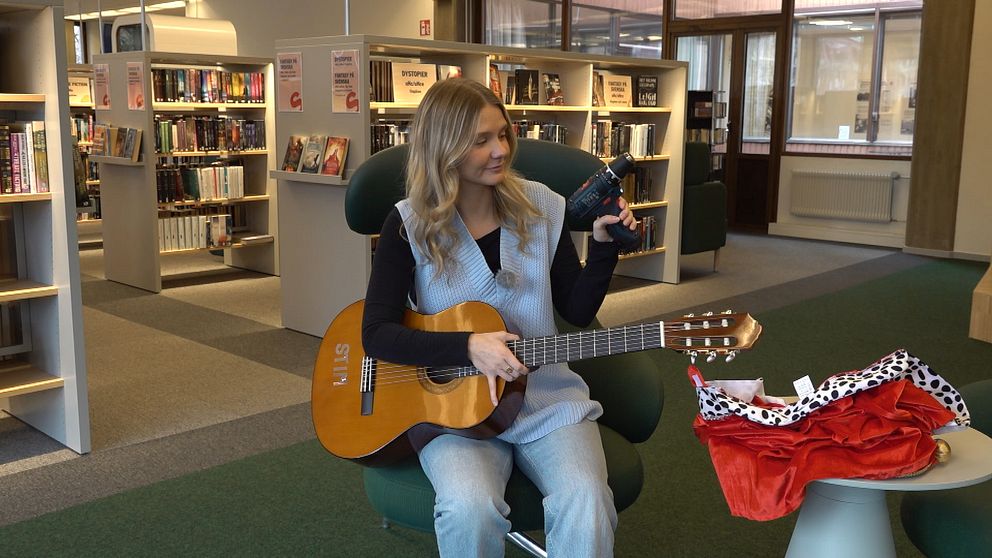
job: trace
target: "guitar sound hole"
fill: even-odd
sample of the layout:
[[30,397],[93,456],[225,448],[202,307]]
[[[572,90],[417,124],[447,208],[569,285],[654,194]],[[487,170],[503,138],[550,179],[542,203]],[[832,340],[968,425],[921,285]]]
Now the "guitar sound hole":
[[425,374],[432,383],[444,385],[454,380],[457,376],[453,370],[449,368],[436,369],[428,367],[429,368],[425,368]]

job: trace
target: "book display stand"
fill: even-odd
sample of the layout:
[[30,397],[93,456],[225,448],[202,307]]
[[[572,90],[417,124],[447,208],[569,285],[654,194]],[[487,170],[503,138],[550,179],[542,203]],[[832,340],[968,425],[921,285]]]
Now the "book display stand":
[[[19,0],[14,4],[0,3],[0,51],[5,54],[0,70],[0,119],[9,122],[43,122],[45,143],[43,163],[47,166],[48,192],[0,194],[0,342],[0,408],[80,454],[91,450],[90,429],[81,309],[80,280],[73,187],[72,155],[68,151],[70,131],[63,2],[32,0]],[[1,163],[4,175],[9,176],[8,161]],[[10,156],[1,147],[0,159]]]
[[[91,156],[100,166],[105,278],[153,292],[161,292],[163,279],[180,273],[169,266],[169,254],[223,249],[224,265],[279,275],[276,192],[268,172],[275,167],[275,126],[273,110],[273,68],[271,59],[227,56],[146,52],[124,52],[94,56],[94,69],[106,64],[109,75],[109,108],[96,106],[97,124],[141,130],[140,154],[136,162],[126,158]],[[211,195],[195,196],[177,186],[187,168],[218,167],[224,169]],[[204,239],[203,217],[230,213],[232,238],[224,237],[219,245]],[[230,147],[231,137],[244,146],[246,139],[265,148]],[[211,147],[190,150],[195,122],[197,144]],[[179,131],[179,120],[189,121],[187,132]],[[215,140],[224,135],[224,146]]]
[[[638,218],[653,217],[655,236],[655,248],[623,256],[615,273],[657,281],[678,283],[686,78],[687,66],[683,62],[612,57],[546,50],[498,47],[442,41],[353,35],[280,40],[276,42],[277,55],[299,53],[302,71],[302,111],[277,112],[275,150],[285,150],[290,137],[323,134],[350,138],[349,153],[343,178],[279,171],[269,173],[279,182],[280,236],[285,243],[281,261],[283,326],[321,337],[331,318],[348,305],[364,296],[371,265],[373,239],[351,232],[344,219],[344,197],[349,175],[377,149],[402,140],[402,130],[389,136],[386,143],[377,131],[396,122],[409,122],[418,103],[392,101],[396,93],[391,77],[380,74],[393,64],[443,66],[442,80],[456,66],[463,77],[504,87],[509,76],[532,76],[533,104],[508,103],[507,108],[513,121],[537,121],[566,129],[563,143],[592,152],[595,123],[609,119],[613,128],[653,124],[653,151],[637,163],[650,169],[649,201],[634,208]],[[657,107],[593,106],[593,72],[631,76],[657,76]],[[357,75],[354,80],[359,101],[351,112],[334,112],[331,75],[332,55],[344,52],[355,52]],[[557,77],[552,102],[564,104],[549,104],[539,80],[542,73]],[[587,241],[584,234],[576,234],[576,248],[584,259]]]

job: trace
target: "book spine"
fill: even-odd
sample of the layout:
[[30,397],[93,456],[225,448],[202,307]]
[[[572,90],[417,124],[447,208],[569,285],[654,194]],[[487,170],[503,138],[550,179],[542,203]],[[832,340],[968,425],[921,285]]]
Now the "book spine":
[[50,191],[47,159],[47,149],[46,132],[43,121],[34,123],[33,141],[34,143],[34,158],[36,177],[37,192],[42,193],[46,193]]

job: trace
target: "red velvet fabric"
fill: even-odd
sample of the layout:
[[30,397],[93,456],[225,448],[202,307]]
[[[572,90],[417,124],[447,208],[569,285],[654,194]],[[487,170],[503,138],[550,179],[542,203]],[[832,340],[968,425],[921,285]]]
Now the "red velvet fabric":
[[829,478],[887,479],[917,472],[934,463],[936,446],[931,436],[932,431],[953,419],[955,415],[943,407],[929,394],[905,380],[892,382],[837,400],[809,414],[806,418],[788,426],[766,426],[735,415],[720,420],[707,422],[697,415],[693,425],[696,435],[708,448],[724,494],[733,515],[763,521],[782,517],[797,509],[804,498],[806,484],[813,480]]

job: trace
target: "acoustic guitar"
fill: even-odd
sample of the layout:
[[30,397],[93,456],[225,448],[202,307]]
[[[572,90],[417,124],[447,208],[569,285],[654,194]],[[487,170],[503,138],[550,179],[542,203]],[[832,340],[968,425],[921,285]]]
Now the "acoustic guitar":
[[[486,377],[473,366],[428,367],[388,363],[365,355],[360,335],[365,301],[359,301],[342,310],[328,328],[322,340],[315,365],[312,388],[312,416],[318,439],[331,454],[373,466],[385,465],[403,457],[443,432],[476,438],[494,437],[511,425],[523,402],[526,375],[511,383],[497,378],[498,405],[493,408]],[[542,365],[659,348],[666,348],[711,360],[721,355],[730,360],[741,350],[750,348],[760,335],[762,327],[748,314],[719,313],[709,313],[672,322],[656,322],[517,340],[507,345],[522,363],[533,370]],[[430,316],[407,310],[404,317],[405,326],[426,331],[471,331],[481,333],[507,330],[499,311],[482,302],[466,302]]]

